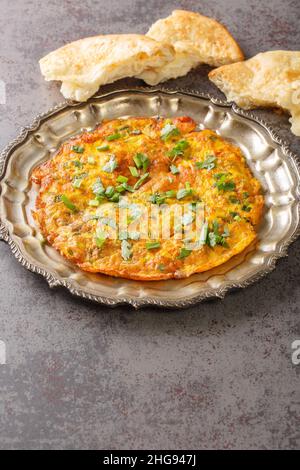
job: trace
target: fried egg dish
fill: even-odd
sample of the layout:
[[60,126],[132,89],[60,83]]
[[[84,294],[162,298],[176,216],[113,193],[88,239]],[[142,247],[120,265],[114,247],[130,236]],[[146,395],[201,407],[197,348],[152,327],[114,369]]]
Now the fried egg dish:
[[192,118],[185,116],[170,119],[141,117],[104,121],[92,132],[87,131],[65,142],[52,158],[35,169],[31,177],[33,183],[39,185],[34,216],[46,241],[73,263],[85,271],[138,280],[158,280],[187,277],[194,273],[206,271],[222,264],[248,247],[257,237],[256,229],[262,217],[264,205],[264,199],[259,181],[253,176],[240,149],[210,130],[200,130]]

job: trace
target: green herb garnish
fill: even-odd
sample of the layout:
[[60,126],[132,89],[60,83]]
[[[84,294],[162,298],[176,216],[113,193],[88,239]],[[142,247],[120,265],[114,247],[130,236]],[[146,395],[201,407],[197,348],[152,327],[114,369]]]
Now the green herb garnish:
[[120,196],[120,194],[118,193],[114,193],[110,198],[109,200],[112,202],[119,202]]
[[136,167],[130,166],[128,167],[130,172],[132,176],[137,177],[139,177],[139,173]]
[[73,180],[73,184],[72,182],[73,187],[78,188],[80,188],[81,185],[83,180],[87,175],[87,173],[84,173],[80,175],[75,175],[74,179]]
[[137,153],[133,158],[135,164],[138,169],[143,168],[144,172],[147,169],[150,163],[150,161],[147,155],[142,153]]
[[214,177],[217,181],[216,181],[215,185],[219,191],[233,191],[236,187],[234,182],[232,181],[227,181],[228,174],[220,173],[219,174],[215,174]]
[[160,242],[147,242],[146,244],[146,248],[149,250],[160,248],[161,246]]
[[192,250],[187,249],[185,248],[181,248],[180,252],[178,256],[178,259],[183,259],[190,255],[192,251]]
[[62,196],[61,194],[61,200],[64,204],[70,211],[74,212],[78,211],[77,207],[73,204],[67,196],[63,194]]
[[169,138],[180,135],[180,132],[178,128],[173,124],[167,123],[162,129],[160,135],[160,136],[163,141],[167,141]]
[[95,238],[96,244],[98,248],[102,248],[103,244],[104,245],[106,238],[106,234],[100,230],[98,229],[96,232],[96,236]]
[[128,180],[128,178],[124,176],[120,175],[117,177],[117,182],[122,183],[126,183]]
[[135,184],[133,188],[135,190],[137,190],[145,181],[149,176],[149,173],[145,173]]
[[235,217],[236,219],[237,215],[240,219],[239,213],[234,211],[229,213],[233,219],[234,218],[236,221]]
[[130,192],[134,192],[134,190],[132,186],[131,186],[127,183],[122,183],[123,188],[126,190]]
[[189,145],[188,141],[184,140],[181,140],[174,146],[172,150],[168,152],[169,157],[170,157],[174,160],[176,157],[184,155],[184,151],[189,147]]
[[208,232],[207,243],[210,247],[213,247],[217,245],[222,245],[220,246],[228,247],[228,245],[226,241],[226,238],[230,236],[229,231],[227,227],[224,227],[224,230],[222,235],[219,234],[219,224],[217,220],[216,219],[213,223],[213,231]]
[[100,203],[99,200],[95,199],[94,199],[92,200],[91,200],[88,202],[89,206],[96,207],[98,207]]
[[176,192],[175,190],[167,190],[165,194],[167,198],[175,198],[177,193]]
[[177,192],[177,196],[176,196],[178,200],[180,200],[188,196],[191,196],[193,192],[193,190],[191,188],[189,183],[187,182],[185,186],[185,188],[179,189]]
[[109,198],[112,197],[115,191],[113,186],[108,186],[105,191],[105,195]]
[[208,155],[204,161],[202,162],[196,162],[195,166],[199,169],[206,169],[209,171],[214,168],[215,168],[216,164],[215,165],[216,157],[213,155]]
[[118,193],[122,193],[126,190],[123,184],[116,186],[116,188],[115,188]]
[[97,150],[100,151],[108,151],[110,149],[109,145],[105,144],[104,145],[96,147]]
[[172,165],[174,164],[170,165],[170,170],[172,174],[179,174],[180,172],[178,168],[174,165]]
[[105,238],[96,237],[95,239],[97,247],[99,248],[103,248],[102,247],[104,244],[106,240]]
[[75,145],[73,147],[72,145],[72,150],[77,153],[83,153],[84,151],[84,147]]
[[74,166],[78,168],[82,168],[83,167],[83,163],[78,160],[74,160],[76,161],[73,161]]
[[93,193],[98,195],[102,195],[104,193],[105,189],[102,183],[100,178],[97,178],[96,182],[93,184],[92,189]]
[[112,134],[106,137],[106,140],[109,141],[113,141],[118,139],[122,136],[121,135],[120,133],[114,133],[116,134]]
[[151,195],[149,199],[151,203],[160,205],[164,203],[166,198],[166,195],[163,193],[156,193],[152,195]]
[[107,173],[111,173],[118,167],[118,163],[117,163],[115,155],[111,155],[109,160],[102,168],[103,171]]

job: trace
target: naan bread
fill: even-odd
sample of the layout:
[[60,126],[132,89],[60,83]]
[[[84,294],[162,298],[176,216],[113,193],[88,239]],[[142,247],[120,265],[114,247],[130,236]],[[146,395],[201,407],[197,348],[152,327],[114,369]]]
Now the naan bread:
[[210,72],[209,77],[212,82],[221,89],[229,101],[234,101],[240,106],[247,109],[257,107],[279,107],[290,112],[292,116],[290,120],[292,125],[291,130],[295,135],[300,136],[300,51],[267,51],[269,52],[261,53],[246,61],[230,65],[225,65]]
[[121,78],[135,76],[145,70],[163,66],[174,58],[174,48],[170,45],[160,43],[146,36],[134,34],[121,34],[119,35],[104,35],[87,38],[73,42],[49,54],[40,60],[41,71],[47,81],[54,80],[62,81],[61,91],[65,98],[81,101],[85,101],[97,91],[100,85],[113,82]]
[[239,46],[224,26],[215,20],[194,12],[179,10],[175,10],[169,17],[159,20],[150,27],[147,36],[159,41],[173,45],[177,54],[173,61],[150,71],[145,71],[138,76],[149,84],[153,85],[163,81],[185,75],[189,70],[202,63],[217,67],[221,65],[243,60],[244,56]]

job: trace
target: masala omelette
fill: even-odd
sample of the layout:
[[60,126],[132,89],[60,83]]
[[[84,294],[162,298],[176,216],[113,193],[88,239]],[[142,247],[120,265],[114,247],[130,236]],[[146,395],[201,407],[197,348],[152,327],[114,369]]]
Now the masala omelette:
[[[186,116],[169,119],[141,117],[104,121],[92,132],[85,132],[64,143],[52,158],[35,169],[31,177],[32,182],[39,185],[39,192],[33,214],[46,240],[66,258],[86,271],[139,280],[157,280],[187,277],[194,273],[206,271],[224,263],[235,255],[241,252],[257,238],[256,229],[262,217],[264,202],[260,183],[252,174],[240,149],[210,130],[199,130],[194,120]],[[150,221],[160,227],[167,219],[167,210],[185,208],[179,223],[173,216],[169,217],[169,237],[163,236],[159,229],[154,234],[149,228]],[[197,224],[197,207],[202,209],[202,221],[200,229]],[[126,225],[121,217],[120,209],[126,209]]]

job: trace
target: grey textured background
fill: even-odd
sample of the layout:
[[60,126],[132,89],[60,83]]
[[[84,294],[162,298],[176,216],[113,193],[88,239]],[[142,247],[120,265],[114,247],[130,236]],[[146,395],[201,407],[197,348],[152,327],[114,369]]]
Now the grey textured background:
[[[129,449],[138,448],[166,449],[229,448],[300,448],[300,367],[291,364],[291,342],[300,337],[299,240],[289,249],[289,257],[280,261],[275,271],[255,285],[228,295],[224,301],[207,302],[184,311],[133,310],[124,307],[112,310],[75,299],[62,290],[50,291],[44,280],[25,270],[14,258],[6,245],[0,244],[0,338],[7,343],[7,364],[0,366],[0,449],[39,448]],[[16,135],[19,126],[28,124],[34,116],[62,100],[57,84],[43,82],[36,62],[44,54],[69,41],[88,35],[117,32],[145,32],[153,21],[168,14],[176,7],[191,9],[213,16],[226,24],[248,56],[270,49],[300,49],[300,5],[298,0],[169,1],[165,0],[50,0],[0,0],[0,78],[7,83],[7,105],[0,105],[0,147]],[[218,95],[218,91],[206,80],[207,68],[203,67],[168,85],[198,89]],[[300,140],[290,135],[287,117],[268,112],[256,111],[273,124],[299,155]],[[126,79],[113,86],[140,82]]]

